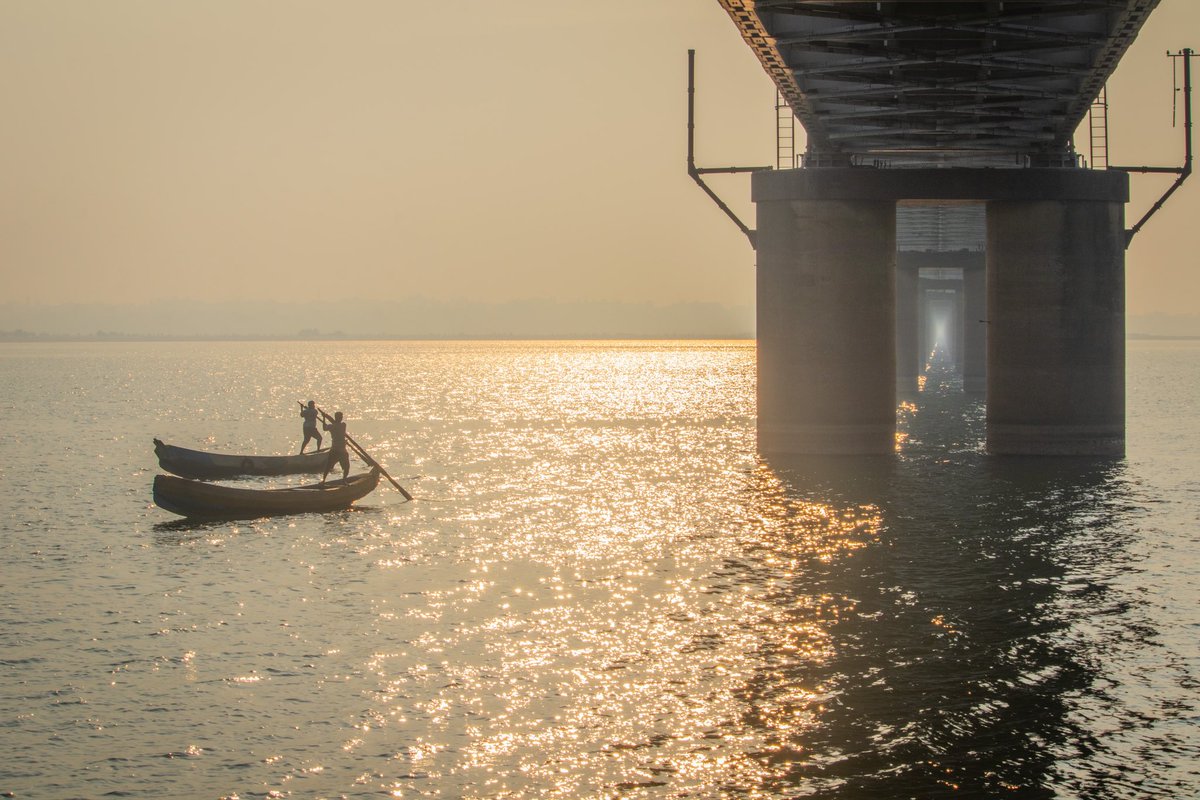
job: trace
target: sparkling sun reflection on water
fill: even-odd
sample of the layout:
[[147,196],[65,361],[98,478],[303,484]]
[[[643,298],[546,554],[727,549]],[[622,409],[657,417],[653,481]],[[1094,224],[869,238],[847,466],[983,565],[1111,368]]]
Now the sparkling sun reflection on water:
[[[630,500],[553,510],[524,540],[506,539],[498,553],[476,549],[455,588],[422,593],[420,605],[405,616],[419,620],[426,630],[411,644],[421,652],[443,658],[412,667],[409,651],[373,653],[367,669],[378,677],[377,706],[366,712],[379,726],[423,720],[422,737],[392,757],[411,771],[404,777],[479,787],[479,795],[598,796],[607,791],[671,786],[672,791],[766,793],[771,757],[820,715],[823,686],[751,693],[790,661],[820,661],[830,646],[824,623],[847,611],[839,597],[809,597],[804,608],[781,608],[768,594],[812,560],[827,562],[864,545],[878,534],[879,512],[868,507],[838,508],[790,501],[771,470],[759,466],[739,479],[760,494],[761,503],[749,507],[717,497],[700,502],[722,504],[721,525],[735,522],[744,535],[730,538],[695,522],[671,524],[661,508],[687,503],[669,481]],[[782,549],[777,539],[785,530],[792,541]],[[396,621],[390,610],[378,624]]]
[[[0,466],[17,495],[51,498],[7,512],[6,583],[26,587],[6,600],[0,627],[5,669],[0,684],[0,789],[21,796],[612,798],[622,797],[1137,796],[1149,789],[1181,795],[1200,785],[1196,743],[1187,726],[1200,687],[1185,643],[1196,618],[1180,611],[1196,591],[1152,558],[1193,533],[1196,500],[1146,464],[1011,464],[981,455],[982,408],[933,365],[921,396],[900,406],[896,458],[809,461],[759,457],[754,436],[754,348],[748,343],[426,343],[71,345],[3,350],[7,416],[29,420],[4,447],[53,455],[23,471]],[[295,400],[312,396],[349,414],[352,434],[415,493],[413,504],[381,489],[353,512],[228,523],[173,523],[148,501],[151,435],[228,451],[276,452],[295,446]],[[1143,413],[1177,423],[1186,405]],[[1146,368],[1178,370],[1178,359],[1145,362]]]

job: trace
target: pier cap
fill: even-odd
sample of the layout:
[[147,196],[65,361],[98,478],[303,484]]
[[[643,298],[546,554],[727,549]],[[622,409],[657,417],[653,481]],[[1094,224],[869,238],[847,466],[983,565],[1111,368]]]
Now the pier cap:
[[1090,201],[1127,203],[1129,199],[1129,175],[1124,171],[1071,168],[963,168],[885,169],[866,167],[822,167],[755,172],[752,176],[752,198],[754,202],[809,200],[866,200],[889,201],[907,200],[1016,201]]

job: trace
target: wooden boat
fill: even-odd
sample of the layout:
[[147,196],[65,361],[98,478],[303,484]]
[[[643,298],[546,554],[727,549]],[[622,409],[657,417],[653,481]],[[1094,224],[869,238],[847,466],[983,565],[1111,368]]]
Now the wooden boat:
[[155,451],[161,468],[176,475],[186,478],[205,479],[219,479],[250,475],[273,476],[296,474],[319,474],[324,471],[328,460],[328,449],[314,451],[303,454],[279,456],[233,455],[193,450],[166,444],[156,438],[154,442]]
[[380,478],[380,470],[377,466],[369,472],[320,484],[270,489],[258,489],[234,487],[160,474],[155,476],[153,487],[153,501],[165,510],[190,518],[219,519],[244,519],[287,514],[334,511],[344,509],[374,490]]

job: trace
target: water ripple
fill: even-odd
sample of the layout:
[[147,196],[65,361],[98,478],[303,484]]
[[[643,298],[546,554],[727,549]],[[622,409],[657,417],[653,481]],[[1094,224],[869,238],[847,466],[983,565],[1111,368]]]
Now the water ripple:
[[[746,343],[364,343],[69,344],[0,347],[7,416],[28,422],[1,444],[10,496],[40,499],[4,510],[5,599],[0,605],[0,791],[22,796],[661,798],[1191,796],[1200,788],[1200,668],[1196,648],[1196,414],[1186,387],[1200,386],[1200,349],[1151,347],[1130,352],[1130,460],[1116,463],[990,459],[982,454],[982,404],[956,393],[952,375],[934,375],[921,396],[901,408],[900,454],[881,461],[760,458],[754,438],[754,345]],[[383,487],[353,512],[225,523],[175,521],[149,502],[153,436],[223,451],[285,452],[299,445],[295,400],[309,397],[347,412],[354,436],[410,486],[414,503]]]

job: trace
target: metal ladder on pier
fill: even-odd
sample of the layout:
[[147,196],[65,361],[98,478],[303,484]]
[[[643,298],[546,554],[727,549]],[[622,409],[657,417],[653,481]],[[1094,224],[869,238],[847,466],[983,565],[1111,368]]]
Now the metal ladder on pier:
[[1108,169],[1108,128],[1107,117],[1108,105],[1106,97],[1106,86],[1104,86],[1089,108],[1090,150],[1090,167],[1094,169]]
[[777,169],[792,169],[796,167],[795,156],[795,117],[791,108],[784,99],[781,93],[777,92],[776,100],[777,142]]

